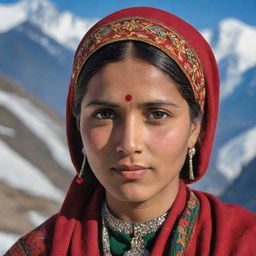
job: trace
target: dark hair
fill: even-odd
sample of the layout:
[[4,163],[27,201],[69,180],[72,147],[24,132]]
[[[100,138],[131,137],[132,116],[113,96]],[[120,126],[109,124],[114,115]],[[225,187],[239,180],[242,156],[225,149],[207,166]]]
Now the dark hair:
[[[169,75],[171,79],[175,82],[180,93],[188,104],[189,108],[190,116],[192,120],[196,119],[200,120],[202,116],[200,105],[195,99],[194,94],[189,81],[175,61],[162,51],[155,47],[145,43],[137,41],[119,41],[104,46],[94,53],[85,63],[79,75],[76,86],[73,113],[78,121],[80,117],[81,105],[82,98],[86,92],[86,86],[89,81],[101,68],[110,63],[121,61],[130,56],[150,63]],[[91,182],[98,182],[91,169],[88,162],[86,166],[85,178]],[[188,166],[187,159],[186,160],[179,176],[184,179],[188,179],[188,172],[185,167]]]
[[80,115],[80,108],[81,102],[83,97],[86,92],[86,86],[91,77],[98,72],[101,68],[109,63],[121,61],[130,55],[135,58],[140,59],[149,63],[155,66],[161,70],[169,75],[170,77],[176,84],[180,93],[187,102],[189,107],[190,115],[192,119],[200,119],[202,115],[201,109],[199,103],[195,99],[194,94],[189,81],[175,61],[166,54],[157,48],[148,44],[138,41],[119,41],[107,45],[103,47],[94,53],[87,61],[84,65],[80,73],[77,81],[75,93],[73,114],[78,120]]

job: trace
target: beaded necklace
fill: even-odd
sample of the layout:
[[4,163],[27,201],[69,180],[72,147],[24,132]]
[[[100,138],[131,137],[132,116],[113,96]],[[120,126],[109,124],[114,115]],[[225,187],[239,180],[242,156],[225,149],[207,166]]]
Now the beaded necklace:
[[166,219],[167,213],[164,214],[152,220],[145,222],[134,223],[130,222],[126,222],[119,219],[113,216],[108,209],[105,202],[102,209],[102,234],[103,252],[104,256],[112,256],[110,249],[109,234],[107,227],[108,227],[115,231],[127,233],[125,234],[129,235],[133,235],[131,242],[131,249],[125,252],[124,256],[149,256],[151,253],[144,248],[144,242],[143,237],[148,234],[157,231],[162,225]]

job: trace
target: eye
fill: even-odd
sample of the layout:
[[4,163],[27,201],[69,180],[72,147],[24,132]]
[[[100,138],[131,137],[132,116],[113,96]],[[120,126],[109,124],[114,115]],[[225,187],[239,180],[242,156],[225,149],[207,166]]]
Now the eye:
[[100,110],[93,114],[93,116],[97,119],[113,119],[115,118],[114,114],[112,110],[104,109],[102,110]]
[[164,112],[166,111],[160,110],[156,110],[151,112],[150,113],[148,116],[149,119],[163,119],[169,116],[168,113]]

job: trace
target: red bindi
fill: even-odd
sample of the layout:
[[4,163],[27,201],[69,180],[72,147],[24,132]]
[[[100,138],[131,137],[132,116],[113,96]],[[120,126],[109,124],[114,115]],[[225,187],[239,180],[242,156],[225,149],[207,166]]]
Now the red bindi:
[[128,94],[128,95],[125,96],[125,100],[127,101],[131,101],[132,97],[132,96]]

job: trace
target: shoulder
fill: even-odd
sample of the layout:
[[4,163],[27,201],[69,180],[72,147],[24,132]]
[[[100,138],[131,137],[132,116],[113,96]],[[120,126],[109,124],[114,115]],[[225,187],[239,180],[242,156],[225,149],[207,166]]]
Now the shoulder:
[[200,202],[201,206],[201,210],[205,212],[205,214],[210,214],[212,218],[217,218],[219,222],[222,218],[224,220],[228,219],[230,221],[238,221],[238,220],[242,221],[243,225],[247,225],[254,226],[256,227],[256,215],[253,213],[238,205],[234,204],[224,203],[214,196],[210,194],[205,192],[195,191],[193,190],[194,194],[196,195]]
[[193,191],[195,195],[196,195],[200,202],[200,213],[198,221],[198,229],[197,231],[201,234],[206,233],[210,234],[212,242],[215,242],[211,245],[217,249],[219,246],[223,251],[223,248],[230,248],[228,249],[231,253],[236,252],[236,254],[230,254],[233,255],[245,255],[244,252],[248,253],[251,252],[256,253],[256,245],[255,241],[256,233],[256,215],[242,207],[238,205],[232,204],[223,203],[217,198],[210,194],[203,192]]
[[8,250],[4,256],[25,256],[29,255],[34,256],[45,256],[50,254],[46,253],[49,251],[50,247],[50,242],[55,223],[56,215],[54,215],[46,221],[41,225],[22,237]]

